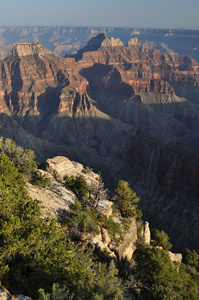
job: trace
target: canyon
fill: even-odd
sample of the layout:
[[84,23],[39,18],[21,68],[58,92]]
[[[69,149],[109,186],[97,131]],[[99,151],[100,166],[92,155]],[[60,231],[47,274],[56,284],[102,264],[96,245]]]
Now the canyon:
[[199,249],[198,183],[199,167],[198,151],[199,147],[199,64],[194,58],[178,55],[172,52],[162,53],[157,49],[145,48],[136,37],[129,40],[127,46],[120,40],[101,33],[98,36],[91,38],[87,45],[75,53],[61,57],[38,42],[23,42],[16,44],[7,57],[0,61],[0,135],[11,138],[25,148],[30,148],[35,151],[38,162],[57,155],[63,155],[71,159],[93,167],[96,172],[100,170],[108,186],[113,189],[119,179],[128,180],[132,187],[141,198],[141,207],[145,217],[153,226],[166,231],[171,237],[176,252],[186,247]]

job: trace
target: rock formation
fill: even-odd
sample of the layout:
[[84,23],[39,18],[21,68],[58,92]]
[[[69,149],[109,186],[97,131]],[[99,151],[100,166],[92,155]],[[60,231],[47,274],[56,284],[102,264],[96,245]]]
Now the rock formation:
[[128,46],[141,46],[140,42],[139,42],[137,37],[133,37],[135,38],[130,38],[128,42]]
[[[56,157],[47,160],[47,171],[37,170],[37,176],[41,178],[44,176],[51,179],[51,184],[44,188],[34,185],[29,182],[26,183],[26,188],[30,196],[34,199],[41,201],[42,205],[42,210],[45,216],[49,216],[61,220],[71,213],[72,207],[77,199],[74,193],[66,188],[63,182],[63,178],[66,176],[72,176],[77,177],[82,176],[86,181],[89,186],[94,186],[98,187],[99,181],[99,175],[90,170],[85,173],[83,165],[77,162],[71,161],[65,157]],[[87,234],[82,235],[82,242],[89,242],[107,250],[111,256],[116,256],[121,258],[126,257],[130,260],[136,248],[137,234],[137,226],[135,220],[132,219],[128,232],[124,234],[123,240],[119,245],[114,241],[111,238],[106,228],[100,227],[100,234],[94,237]],[[99,201],[97,210],[108,217],[113,215],[112,202],[107,199],[100,199]],[[114,222],[121,224],[121,219],[116,216],[114,216]]]
[[32,42],[30,43],[18,43],[12,50],[10,55],[16,57],[16,56],[20,58],[20,57],[32,55],[42,55],[49,54],[50,52],[50,50],[38,43]]
[[32,300],[32,298],[28,297],[29,296],[17,295],[11,295],[9,291],[3,286],[0,283],[0,299],[3,300]]
[[169,256],[172,262],[176,262],[180,264],[182,261],[182,254],[180,253],[173,253],[170,251],[168,251]]
[[144,225],[143,233],[143,237],[145,244],[150,245],[151,239],[151,234],[149,224],[149,222],[145,222]]
[[70,212],[71,208],[77,199],[73,192],[65,188],[65,186],[56,180],[50,173],[41,170],[37,170],[37,174],[39,178],[45,176],[50,179],[51,183],[50,185],[44,188],[42,188],[36,185],[34,185],[29,182],[26,183],[26,188],[31,198],[36,199],[42,202],[42,210],[45,217],[49,214],[54,218],[62,218],[64,217]]
[[[32,198],[41,201],[42,205],[42,210],[45,216],[49,216],[49,214],[54,218],[61,220],[71,213],[73,205],[77,199],[74,193],[66,188],[63,182],[63,177],[70,176],[78,177],[80,176],[84,177],[89,186],[98,185],[99,179],[99,175],[90,170],[89,172],[85,173],[83,165],[77,162],[71,161],[66,157],[56,157],[47,160],[47,171],[37,170],[37,176],[50,178],[51,184],[43,188],[33,185],[29,182],[26,183],[26,187],[29,194]],[[100,234],[93,237],[89,234],[86,233],[82,235],[82,242],[86,243],[88,242],[92,244],[97,245],[102,249],[106,249],[112,257],[124,258],[131,259],[133,254],[136,249],[136,244],[138,239],[137,234],[137,226],[136,222],[133,218],[129,225],[129,230],[124,234],[122,242],[118,244],[111,238],[107,229],[100,227]],[[122,226],[121,214],[113,213],[112,207],[113,203],[107,199],[101,199],[98,204],[98,210],[107,217],[112,216],[114,221]],[[149,224],[149,222],[145,222],[143,232],[142,232],[144,243],[150,247],[151,235]],[[181,263],[183,255],[174,253],[170,251],[168,253],[172,261]]]

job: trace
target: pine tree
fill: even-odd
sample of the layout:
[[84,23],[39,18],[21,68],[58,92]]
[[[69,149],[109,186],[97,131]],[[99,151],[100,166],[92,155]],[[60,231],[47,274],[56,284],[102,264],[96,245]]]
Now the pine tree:
[[117,198],[119,208],[123,217],[136,217],[137,215],[137,203],[139,202],[140,198],[138,197],[137,196],[135,192],[133,192],[128,183],[128,182],[121,180],[120,180],[115,191]]

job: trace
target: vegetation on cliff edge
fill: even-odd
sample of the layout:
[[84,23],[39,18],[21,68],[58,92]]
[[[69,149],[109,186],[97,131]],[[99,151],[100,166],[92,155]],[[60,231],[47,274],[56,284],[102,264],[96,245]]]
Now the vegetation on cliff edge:
[[[105,226],[112,238],[120,233],[120,229],[111,217],[104,216],[98,212],[97,207],[100,198],[108,197],[101,183],[100,190],[92,192],[82,179],[77,183],[72,179],[72,188],[79,197],[74,205],[73,210],[66,220],[67,226],[52,219],[42,216],[39,202],[30,198],[27,193],[25,187],[24,175],[30,174],[35,167],[34,153],[19,149],[12,141],[2,141],[0,160],[0,279],[3,285],[13,293],[25,294],[39,300],[84,299],[151,299],[159,300],[163,299],[186,300],[191,299],[195,300],[199,299],[199,253],[187,249],[183,259],[183,263],[179,264],[172,263],[166,250],[157,248],[161,246],[166,249],[170,248],[169,238],[164,232],[155,230],[153,234],[153,245],[145,245],[142,239],[138,243],[137,248],[131,260],[111,258],[106,252],[98,248],[86,244],[82,247],[79,243],[74,241],[74,234],[89,232],[97,235],[100,226]],[[115,192],[115,205],[124,219],[140,217],[140,213],[137,209],[138,198],[125,181],[120,181]]]

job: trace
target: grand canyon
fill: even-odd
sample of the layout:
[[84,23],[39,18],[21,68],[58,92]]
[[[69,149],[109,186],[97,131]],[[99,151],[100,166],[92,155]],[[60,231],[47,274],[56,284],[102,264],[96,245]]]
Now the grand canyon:
[[[57,155],[62,155],[91,167],[96,171],[100,171],[108,187],[112,190],[120,178],[126,180],[141,198],[140,205],[146,220],[154,227],[165,230],[169,235],[176,251],[189,247],[199,250],[199,219],[197,199],[198,195],[199,157],[199,130],[199,77],[198,48],[196,47],[194,58],[187,56],[188,49],[184,49],[185,55],[176,54],[177,48],[170,50],[159,41],[142,43],[138,40],[143,34],[150,35],[146,29],[124,43],[119,38],[109,37],[103,32],[91,38],[83,48],[79,49],[81,44],[77,41],[76,52],[72,53],[75,49],[73,41],[68,48],[62,44],[50,50],[38,42],[40,30],[9,28],[8,36],[15,44],[16,29],[20,34],[21,41],[14,46],[3,45],[5,30],[1,29],[1,55],[5,58],[0,61],[0,135],[6,138],[12,138],[17,144],[35,151],[38,161],[43,162],[48,158]],[[34,35],[35,42],[26,42],[30,32]],[[174,32],[166,32],[164,36],[173,38]],[[57,30],[53,29],[55,40],[59,41]],[[72,51],[62,52],[63,48]],[[90,34],[97,34],[94,29]],[[158,49],[152,49],[158,44]],[[43,32],[41,40],[45,37]],[[117,31],[112,29],[111,33]]]

